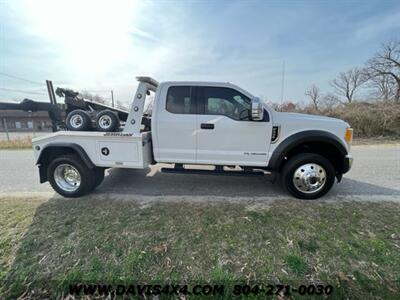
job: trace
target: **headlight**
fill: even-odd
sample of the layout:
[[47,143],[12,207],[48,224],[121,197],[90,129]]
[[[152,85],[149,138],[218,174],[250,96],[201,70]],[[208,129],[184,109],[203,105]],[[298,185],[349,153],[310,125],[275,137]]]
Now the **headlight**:
[[348,146],[349,150],[350,150],[352,142],[353,136],[353,129],[349,127],[350,128],[346,128],[344,138]]

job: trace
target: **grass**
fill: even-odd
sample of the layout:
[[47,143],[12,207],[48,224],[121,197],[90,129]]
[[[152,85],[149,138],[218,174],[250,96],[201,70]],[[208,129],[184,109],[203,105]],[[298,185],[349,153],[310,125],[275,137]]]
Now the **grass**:
[[335,288],[331,299],[396,299],[400,293],[400,205],[395,203],[361,203],[351,202],[339,203],[292,201],[279,201],[267,204],[257,210],[245,203],[231,203],[155,202],[147,205],[135,201],[83,199],[18,199],[0,198],[0,231],[1,299],[14,299],[23,294],[27,298],[60,297],[68,284],[76,282],[99,283],[119,283],[218,282],[227,283],[248,282],[270,284],[288,284],[296,287],[302,284],[330,284]]
[[32,141],[30,137],[24,137],[26,138],[21,138],[10,140],[0,140],[0,149],[5,149],[9,150],[18,149],[25,149],[32,148]]

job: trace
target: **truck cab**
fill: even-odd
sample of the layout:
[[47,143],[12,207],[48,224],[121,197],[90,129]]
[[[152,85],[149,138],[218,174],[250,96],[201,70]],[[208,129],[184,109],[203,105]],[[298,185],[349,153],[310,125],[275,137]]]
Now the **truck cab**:
[[155,160],[160,162],[198,164],[222,165],[257,166],[266,166],[272,131],[272,121],[267,107],[263,108],[263,117],[259,120],[252,119],[251,112],[252,99],[255,97],[231,83],[183,82],[166,82],[161,84],[154,101],[152,121],[152,130],[154,153]]
[[[340,181],[343,174],[350,169],[352,162],[350,151],[352,136],[352,130],[349,124],[341,120],[319,116],[278,112],[242,88],[227,82],[177,82],[173,81],[159,83],[150,77],[138,77],[139,84],[124,127],[116,132],[105,132],[87,131],[81,132],[63,131],[33,140],[33,147],[39,168],[41,182],[49,181],[55,190],[63,196],[72,197],[81,196],[89,192],[99,185],[104,177],[104,170],[111,167],[128,168],[146,168],[149,164],[164,163],[172,164],[172,168],[162,170],[166,172],[218,175],[265,175],[273,181],[281,181],[284,187],[295,197],[306,199],[316,199],[329,191],[335,181]],[[150,93],[154,93],[150,128],[143,128],[142,121],[145,99]],[[208,171],[185,168],[185,165],[213,165],[215,170]]]

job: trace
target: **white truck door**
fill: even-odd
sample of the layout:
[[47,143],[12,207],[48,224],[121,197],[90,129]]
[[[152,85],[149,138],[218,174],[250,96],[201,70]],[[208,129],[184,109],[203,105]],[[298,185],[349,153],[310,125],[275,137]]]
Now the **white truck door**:
[[268,154],[271,138],[272,123],[266,110],[263,121],[254,121],[250,120],[251,99],[235,89],[226,87],[205,86],[199,87],[197,96],[199,104],[197,120],[197,163],[204,164],[230,165],[253,166],[267,166]]
[[156,161],[160,162],[183,163],[195,163],[196,159],[196,104],[192,96],[194,89],[190,86],[172,85],[174,86],[165,86],[161,92],[157,105],[155,118],[157,123],[156,134],[156,141],[154,141],[154,150]]

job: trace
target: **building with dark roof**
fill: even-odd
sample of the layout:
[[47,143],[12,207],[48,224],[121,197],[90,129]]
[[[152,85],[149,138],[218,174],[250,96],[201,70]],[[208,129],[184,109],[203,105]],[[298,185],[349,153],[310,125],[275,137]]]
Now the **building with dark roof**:
[[19,110],[0,110],[0,131],[6,131],[6,129],[11,132],[15,132],[22,131],[20,132],[35,131],[35,132],[42,131],[51,131],[52,123],[49,117],[47,112],[43,111],[32,112],[28,112]]

